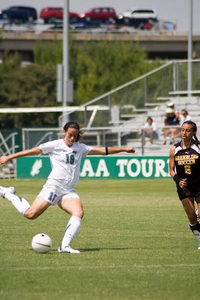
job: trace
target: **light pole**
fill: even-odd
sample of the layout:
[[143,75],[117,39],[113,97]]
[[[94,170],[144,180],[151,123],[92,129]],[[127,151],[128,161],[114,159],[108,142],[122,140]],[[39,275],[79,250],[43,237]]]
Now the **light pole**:
[[193,26],[193,0],[189,0],[189,23],[188,40],[188,96],[192,96],[191,95],[190,91],[192,90],[192,60],[192,44]]
[[[63,20],[63,94],[62,92],[63,98],[63,107],[66,107],[68,102],[68,92],[69,72],[69,0],[64,0]],[[67,116],[65,112],[63,114],[63,123],[66,123],[68,120],[68,114]]]

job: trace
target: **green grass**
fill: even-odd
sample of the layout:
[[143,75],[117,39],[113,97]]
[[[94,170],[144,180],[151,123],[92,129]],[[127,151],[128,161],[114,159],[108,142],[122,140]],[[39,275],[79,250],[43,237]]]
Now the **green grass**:
[[[62,238],[65,226],[69,217],[57,207],[51,207],[39,218],[33,221],[27,220],[20,216],[8,201],[0,198],[0,300],[10,299],[31,300],[79,299],[83,300],[96,299],[116,299],[159,300],[168,299],[172,300],[199,299],[198,279],[200,274],[200,253],[197,249],[197,243],[192,234],[190,233],[186,216],[177,197],[173,181],[169,179],[151,180],[81,180],[77,188],[84,205],[85,215],[81,230],[71,246],[82,250],[81,255],[60,254],[56,251]],[[31,202],[42,187],[44,181],[27,181],[1,180],[0,184],[8,186],[13,185],[17,188],[17,193]],[[32,251],[30,247],[32,237],[39,232],[44,232],[51,236],[53,243],[52,250],[47,254],[38,254]]]

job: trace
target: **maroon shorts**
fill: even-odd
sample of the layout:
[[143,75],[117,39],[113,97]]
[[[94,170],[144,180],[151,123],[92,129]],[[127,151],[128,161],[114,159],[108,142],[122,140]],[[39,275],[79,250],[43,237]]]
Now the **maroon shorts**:
[[192,191],[186,188],[183,189],[178,186],[177,187],[177,192],[180,200],[182,200],[186,198],[195,198],[193,199],[197,202],[195,203],[200,203],[200,191]]

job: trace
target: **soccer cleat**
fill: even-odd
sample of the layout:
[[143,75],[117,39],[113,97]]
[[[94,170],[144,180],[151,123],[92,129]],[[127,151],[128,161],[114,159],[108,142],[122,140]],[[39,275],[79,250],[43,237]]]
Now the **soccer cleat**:
[[72,248],[69,246],[67,246],[62,249],[61,246],[59,246],[58,251],[60,253],[64,253],[79,254],[80,252],[81,251]]
[[15,188],[14,187],[10,187],[6,188],[2,186],[0,186],[0,196],[2,196],[4,198],[6,192],[11,192],[9,193],[15,194]]

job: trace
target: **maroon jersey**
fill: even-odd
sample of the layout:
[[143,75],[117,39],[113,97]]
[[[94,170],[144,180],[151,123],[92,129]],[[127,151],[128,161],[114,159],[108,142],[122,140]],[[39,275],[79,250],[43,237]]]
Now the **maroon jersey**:
[[180,142],[174,145],[176,147],[175,151],[174,160],[175,160],[176,172],[182,179],[187,178],[187,189],[188,189],[193,192],[200,191],[200,150],[198,146],[195,142],[194,140],[193,140],[189,148],[185,149],[182,148],[182,143]]

